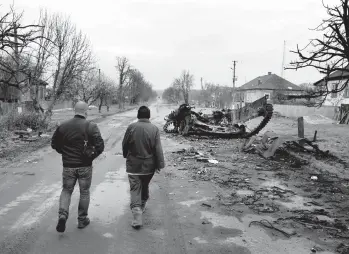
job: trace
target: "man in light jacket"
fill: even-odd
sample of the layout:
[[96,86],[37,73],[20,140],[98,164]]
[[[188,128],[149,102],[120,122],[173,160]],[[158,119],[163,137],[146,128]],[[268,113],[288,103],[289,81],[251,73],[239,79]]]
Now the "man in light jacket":
[[161,169],[165,167],[164,158],[160,137],[160,133],[158,128],[150,122],[150,112],[149,108],[145,106],[141,106],[138,111],[138,116],[137,114],[138,121],[128,126],[122,143],[123,155],[126,159],[126,168],[130,185],[131,202],[130,206],[133,216],[132,227],[138,229],[143,225],[142,218],[142,214],[145,210],[146,203],[149,198],[149,184],[155,172],[159,173]]

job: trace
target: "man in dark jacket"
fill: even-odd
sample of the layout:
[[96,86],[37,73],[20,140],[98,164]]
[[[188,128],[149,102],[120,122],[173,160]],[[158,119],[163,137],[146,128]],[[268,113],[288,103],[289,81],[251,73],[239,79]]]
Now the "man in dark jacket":
[[[104,151],[104,142],[101,136],[99,129],[95,123],[90,123],[86,120],[88,108],[88,105],[84,102],[76,102],[75,109],[75,117],[65,122],[58,127],[53,135],[51,143],[51,147],[62,155],[63,167],[63,189],[61,193],[59,204],[59,217],[56,229],[59,232],[65,232],[66,222],[68,218],[72,192],[77,181],[78,181],[80,190],[80,199],[78,209],[78,228],[85,228],[90,222],[89,218],[87,217],[90,200],[90,189],[92,177],[92,161],[96,158]],[[85,141],[85,131],[88,139],[88,144],[94,146],[95,148],[94,154],[90,157],[85,156],[83,152]]]
[[130,207],[132,211],[133,215],[132,228],[139,229],[142,225],[142,214],[145,210],[146,203],[149,198],[149,184],[156,170],[159,173],[161,169],[165,167],[164,159],[160,137],[159,129],[149,121],[150,117],[150,111],[148,107],[143,106],[139,108],[137,117],[139,120],[128,127],[125,134],[122,145],[124,159],[127,158],[126,163],[126,170],[128,175],[130,186],[131,202]]

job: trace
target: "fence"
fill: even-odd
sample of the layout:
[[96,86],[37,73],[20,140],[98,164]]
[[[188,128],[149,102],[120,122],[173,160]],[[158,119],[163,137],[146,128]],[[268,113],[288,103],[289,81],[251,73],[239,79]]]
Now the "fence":
[[4,102],[0,102],[0,115],[4,115],[12,111],[12,110],[16,110],[18,106],[18,104],[16,103],[10,103]]
[[[53,109],[54,110],[65,109],[74,107],[73,106],[73,101],[65,100],[63,101],[57,101],[54,106]],[[43,102],[42,103],[42,107],[45,109],[47,109],[51,102],[52,101],[45,101]]]
[[[24,103],[15,103],[1,102],[0,100],[0,115],[4,115],[14,110],[18,111],[17,110],[18,107],[21,107],[23,111],[27,110]],[[74,107],[73,106],[73,102],[71,101],[59,101],[54,105],[53,110],[65,109]],[[50,101],[44,101],[40,102],[41,106],[46,110],[50,104]],[[29,103],[26,105],[28,106],[31,104]]]
[[334,119],[335,113],[335,106],[323,106],[319,108],[314,107],[310,107],[299,105],[291,105],[273,104],[274,110],[275,112],[279,112],[281,115],[292,118],[295,118],[303,116],[316,115],[322,115],[329,118]]

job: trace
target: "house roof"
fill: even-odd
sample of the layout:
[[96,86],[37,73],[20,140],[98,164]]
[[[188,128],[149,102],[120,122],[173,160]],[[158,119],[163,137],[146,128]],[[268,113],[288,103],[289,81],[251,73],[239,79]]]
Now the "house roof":
[[302,91],[302,88],[288,81],[277,75],[276,74],[268,73],[268,75],[261,76],[254,79],[248,82],[239,88],[239,90],[273,90]]
[[[349,66],[348,66],[344,69],[346,70],[335,71],[330,74],[327,79],[329,81],[333,80],[337,80],[348,79],[349,77]],[[324,82],[325,78],[323,78],[314,83],[314,86],[318,86],[319,85],[323,82]]]

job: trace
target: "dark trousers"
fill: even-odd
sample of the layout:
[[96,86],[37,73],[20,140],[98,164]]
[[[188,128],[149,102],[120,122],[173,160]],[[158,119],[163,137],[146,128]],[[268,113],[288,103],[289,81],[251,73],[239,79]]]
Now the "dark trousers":
[[149,184],[154,174],[149,174],[151,175],[128,175],[128,177],[130,185],[130,192],[131,200],[130,207],[131,209],[135,207],[142,207],[142,206],[149,198]]
[[83,220],[87,218],[90,199],[90,189],[92,177],[92,167],[68,168],[63,168],[63,188],[60,196],[59,207],[59,215],[64,215],[68,218],[69,212],[69,208],[71,201],[71,197],[76,183],[78,180],[80,192],[80,199],[78,209],[78,220]]

